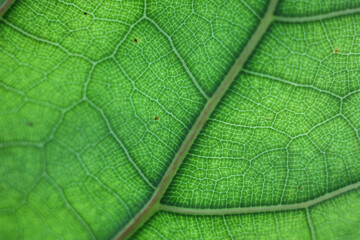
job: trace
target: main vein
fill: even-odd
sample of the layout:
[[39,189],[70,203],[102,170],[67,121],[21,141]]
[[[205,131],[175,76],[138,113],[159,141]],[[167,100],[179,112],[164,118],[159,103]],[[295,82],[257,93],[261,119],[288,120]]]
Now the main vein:
[[159,210],[160,202],[161,197],[162,197],[183,160],[190,148],[211,114],[238,74],[242,69],[245,63],[270,25],[273,21],[274,13],[278,0],[271,0],[264,16],[257,28],[238,58],[232,67],[211,98],[207,102],[192,128],[188,134],[179,150],[175,156],[164,176],[162,180],[149,201],[131,222],[130,221],[126,227],[119,232],[115,239],[124,239],[128,238],[153,215],[157,211]]
[[5,0],[1,6],[0,4],[0,17],[2,17],[5,13],[15,1],[16,0]]

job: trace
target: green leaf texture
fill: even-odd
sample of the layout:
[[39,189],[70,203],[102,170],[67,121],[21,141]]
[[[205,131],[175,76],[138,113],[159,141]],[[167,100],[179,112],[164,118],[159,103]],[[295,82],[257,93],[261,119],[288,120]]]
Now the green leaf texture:
[[[360,0],[292,0],[162,1],[78,0],[45,1],[17,0],[6,13],[4,7],[0,24],[0,235],[2,239],[312,239],[360,239]],[[13,1],[0,1],[1,6]]]

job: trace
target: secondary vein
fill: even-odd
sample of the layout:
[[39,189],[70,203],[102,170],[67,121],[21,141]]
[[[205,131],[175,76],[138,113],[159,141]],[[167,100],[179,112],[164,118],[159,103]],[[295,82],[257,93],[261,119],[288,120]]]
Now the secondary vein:
[[355,190],[360,188],[360,182],[352,184],[323,195],[317,198],[304,202],[292,204],[280,205],[253,207],[225,208],[227,209],[202,209],[186,208],[167,205],[162,204],[159,206],[159,210],[176,213],[182,214],[197,215],[226,215],[239,214],[254,213],[265,212],[286,211],[291,210],[306,209],[333,198],[345,193]]
[[326,13],[312,16],[298,17],[277,16],[274,16],[275,20],[281,22],[298,23],[302,22],[306,22],[317,21],[327,19],[351,14],[360,13],[360,8],[356,8],[352,9],[348,9],[335,12]]

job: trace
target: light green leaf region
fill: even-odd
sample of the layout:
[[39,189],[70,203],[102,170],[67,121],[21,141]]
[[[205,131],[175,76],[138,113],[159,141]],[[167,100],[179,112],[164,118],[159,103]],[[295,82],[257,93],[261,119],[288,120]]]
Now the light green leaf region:
[[360,2],[339,0],[187,1],[42,1],[18,0],[3,16],[0,22],[0,237],[6,239],[107,239],[114,238],[155,239],[360,239],[360,120]]

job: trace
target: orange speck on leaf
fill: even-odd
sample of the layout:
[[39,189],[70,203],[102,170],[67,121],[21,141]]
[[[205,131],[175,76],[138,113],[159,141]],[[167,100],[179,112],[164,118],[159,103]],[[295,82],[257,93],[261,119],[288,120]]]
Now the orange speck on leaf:
[[157,116],[156,115],[155,120],[158,120],[160,118]]
[[339,49],[335,49],[334,52],[334,53],[338,53],[339,51]]
[[299,185],[298,187],[299,191],[301,189],[301,185]]
[[135,38],[134,41],[136,43],[138,43],[138,38]]
[[270,119],[266,118],[265,120],[268,121]]

